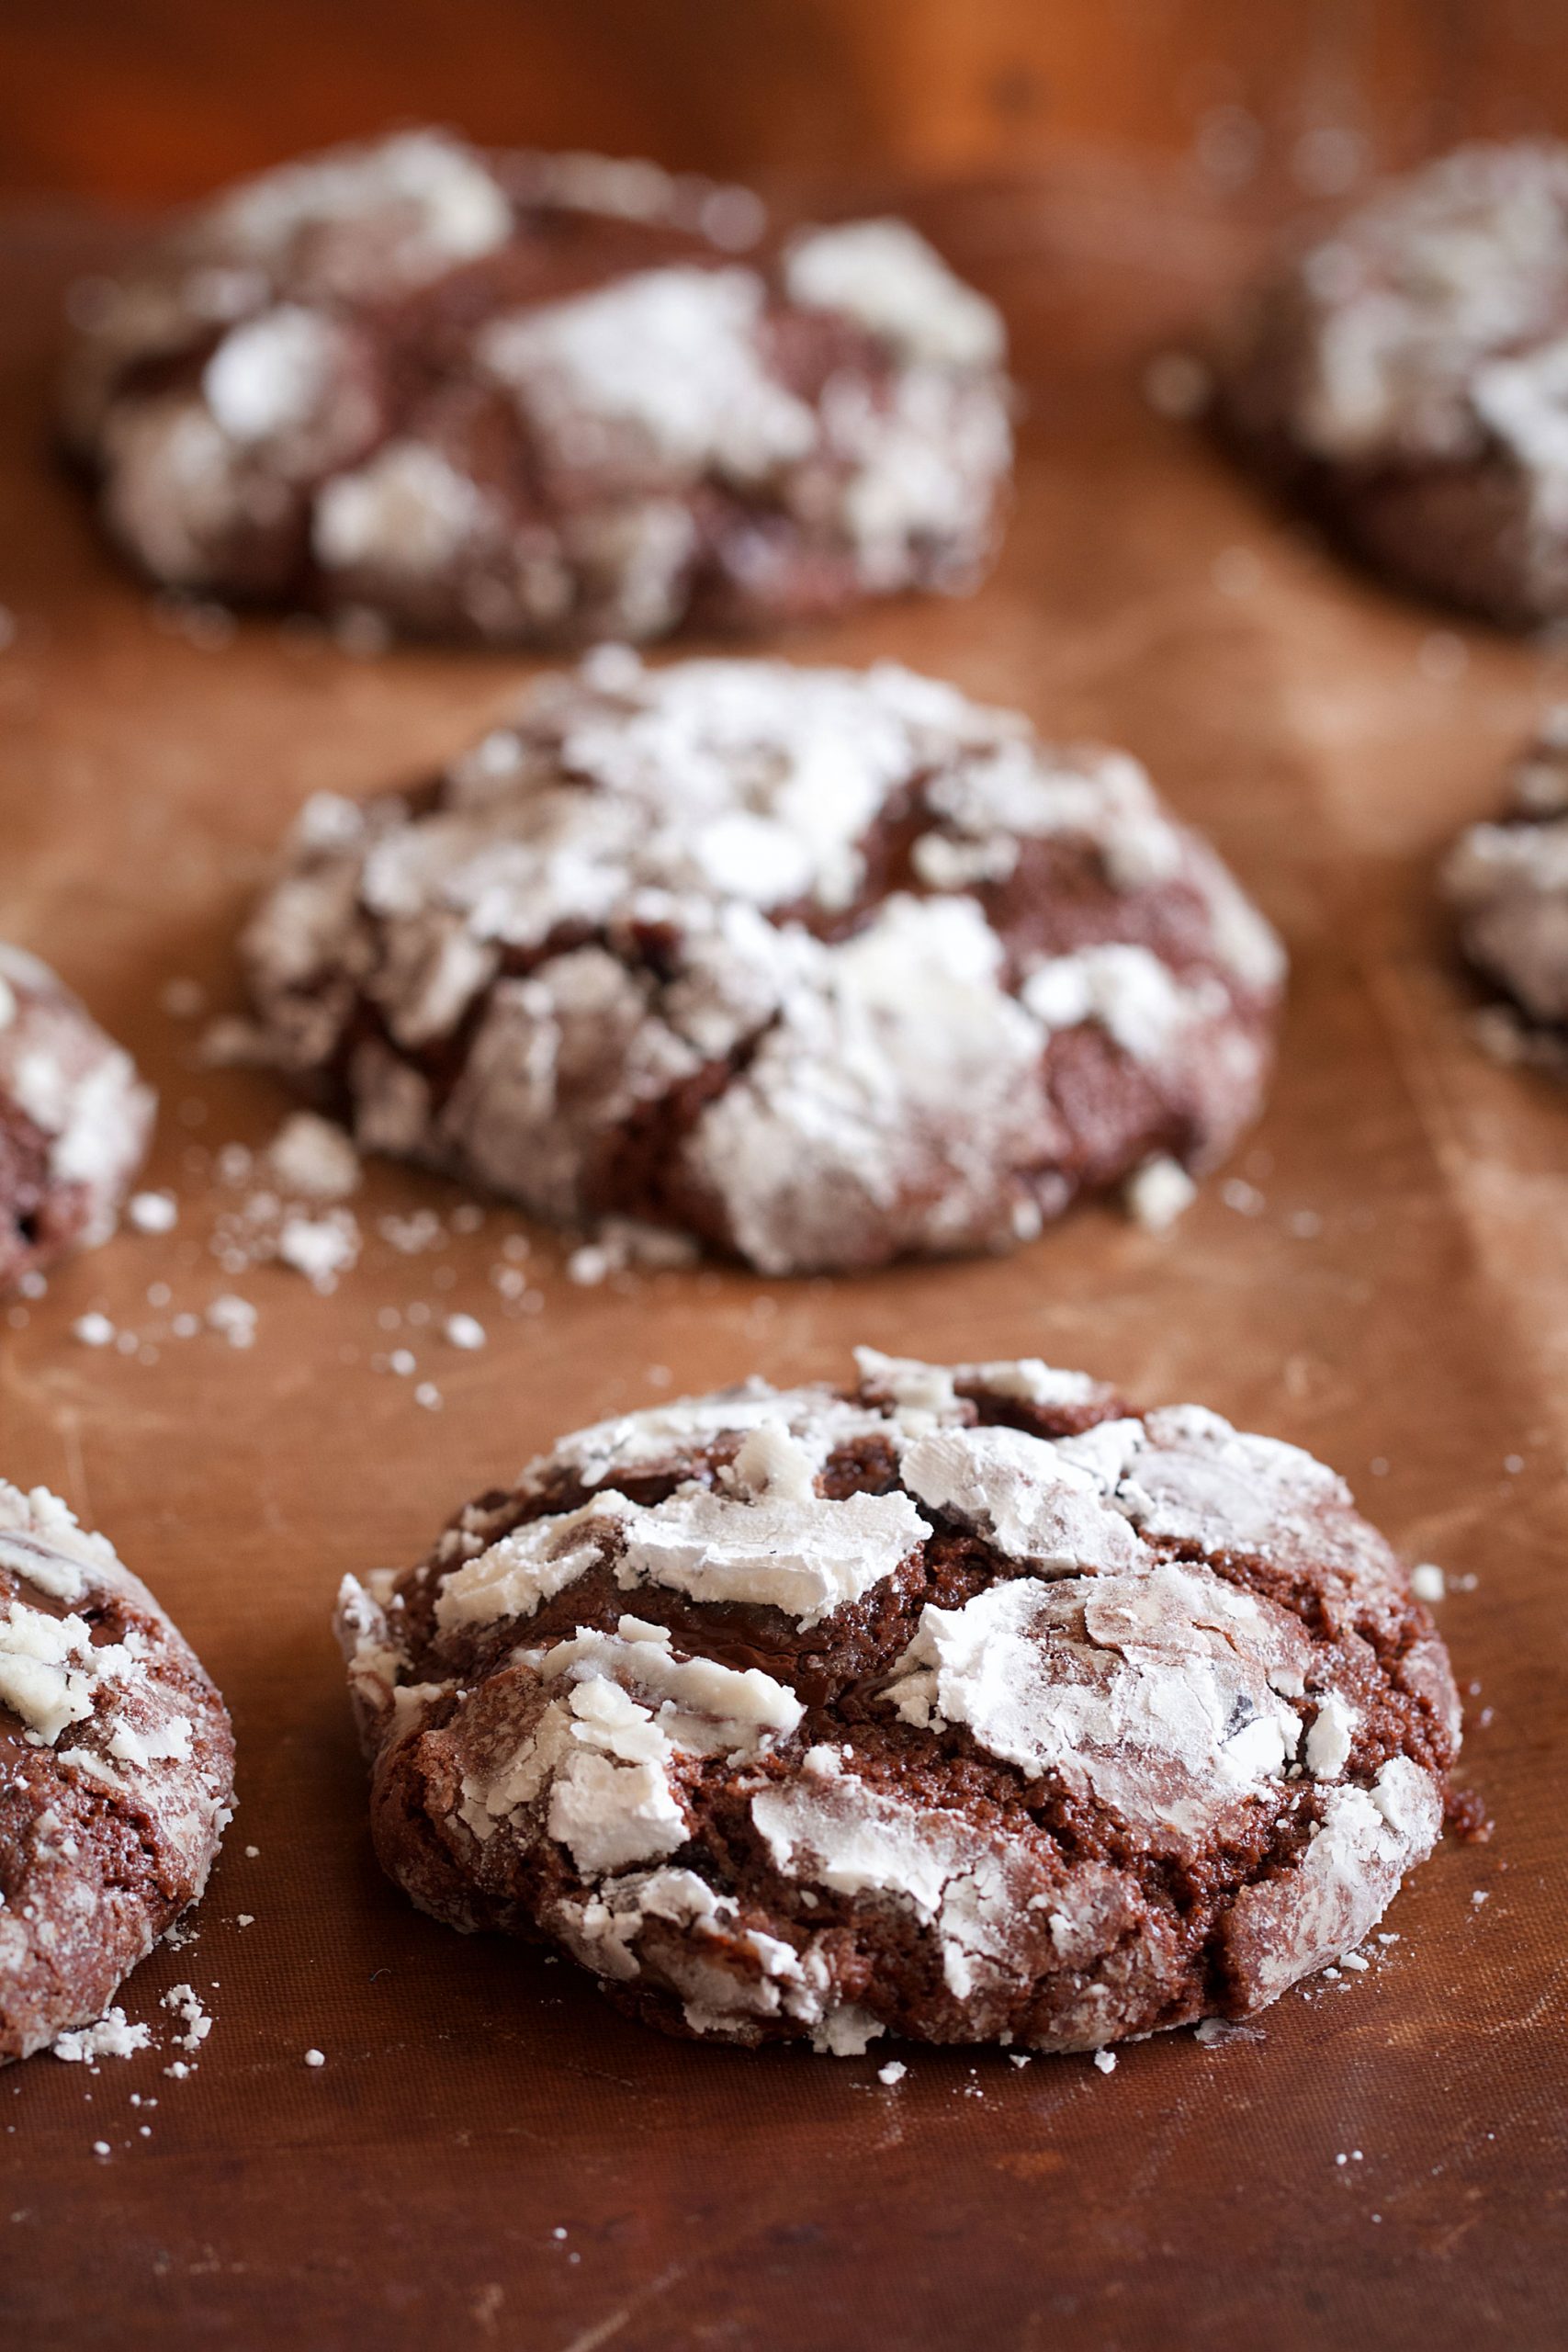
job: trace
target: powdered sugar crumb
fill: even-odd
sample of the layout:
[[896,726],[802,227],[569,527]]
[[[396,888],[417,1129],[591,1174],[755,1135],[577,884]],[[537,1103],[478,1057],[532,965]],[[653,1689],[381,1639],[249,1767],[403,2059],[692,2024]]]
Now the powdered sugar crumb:
[[105,2057],[127,2058],[150,2046],[151,2033],[145,2023],[130,2023],[122,2007],[112,2007],[93,2025],[62,2033],[51,2046],[53,2056],[64,2061],[93,2065]]

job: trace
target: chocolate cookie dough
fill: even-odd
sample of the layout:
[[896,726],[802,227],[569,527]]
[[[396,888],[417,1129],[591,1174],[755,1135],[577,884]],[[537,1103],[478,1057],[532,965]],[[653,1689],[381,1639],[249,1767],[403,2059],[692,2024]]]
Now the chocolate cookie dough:
[[889,664],[864,673],[704,661],[648,672],[624,649],[603,649],[575,673],[539,681],[510,724],[428,785],[361,806],[331,797],[307,806],[281,878],[251,922],[243,952],[271,1052],[372,1148],[407,1154],[559,1220],[615,1214],[682,1229],[773,1274],[1010,1245],[1079,1194],[1134,1180],[1168,1196],[1220,1159],[1258,1109],[1283,962],[1276,938],[1205,842],[1169,820],[1135,761],[1120,752],[1043,745],[1022,719]]
[[1257,293],[1237,323],[1223,368],[1222,410],[1231,430],[1268,471],[1297,491],[1361,553],[1394,578],[1512,625],[1527,627],[1568,613],[1568,146],[1530,142],[1465,147],[1387,187],[1294,253]]
[[104,1537],[83,1533],[66,1506],[42,1487],[25,1494],[0,1480],[0,2064],[26,2056],[104,2013],[121,1980],[203,1889],[232,1804],[232,1736],[223,1703],[191,1651],[144,1586],[125,1569]]
[[145,1153],[154,1106],[152,1092],[140,1082],[129,1057],[109,1040],[48,967],[32,956],[0,942],[0,1293],[75,1248],[96,1245],[112,1234],[121,1201]]
[[339,1623],[371,1770],[374,1841],[385,1869],[422,1908],[459,1927],[544,1937],[581,1961],[621,2005],[664,2030],[744,2043],[798,2038],[841,2053],[880,2034],[1079,2051],[1202,2018],[1247,2017],[1358,1944],[1439,1834],[1460,1713],[1446,1655],[1400,1564],[1329,1469],[1190,1405],[1134,1415],[1103,1385],[1032,1361],[937,1366],[861,1351],[855,1388],[741,1386],[583,1430],[457,1515],[423,1565],[344,1584]]
[[879,219],[772,238],[750,193],[591,156],[486,153],[429,130],[321,155],[250,181],[205,205],[118,277],[80,288],[65,411],[69,441],[100,481],[105,519],[120,546],[158,582],[201,595],[371,615],[402,631],[514,642],[657,637],[685,622],[767,625],[895,590],[968,588],[990,556],[1011,456],[1003,332],[998,316],[904,222]]

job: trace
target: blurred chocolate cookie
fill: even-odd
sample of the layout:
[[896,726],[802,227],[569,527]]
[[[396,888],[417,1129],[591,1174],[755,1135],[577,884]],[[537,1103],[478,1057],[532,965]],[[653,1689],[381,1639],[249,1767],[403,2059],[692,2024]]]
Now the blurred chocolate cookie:
[[1507,780],[1507,802],[1499,819],[1468,827],[1454,845],[1444,866],[1443,889],[1457,920],[1462,953],[1483,978],[1504,991],[1507,1003],[1491,1006],[1481,1016],[1482,1040],[1502,1059],[1532,1060],[1558,1069],[1568,1069],[1568,707],[1551,712],[1535,741],[1514,764]]
[[1295,1447],[1245,1434],[1196,1406],[1133,1414],[1101,1384],[1031,1361],[935,1366],[861,1351],[858,1385],[776,1391],[761,1381],[584,1430],[457,1514],[421,1566],[344,1585],[339,1621],[372,1775],[372,1825],[381,1863],[421,1907],[460,1927],[546,1936],[593,1971],[616,2000],[661,2029],[744,2043],[798,2038],[845,2053],[880,2034],[1077,2051],[1213,2016],[1246,2017],[1355,1947],[1439,1835],[1460,1712],[1446,1655],[1400,1564],[1333,1474]]
[[647,672],[622,648],[533,686],[516,717],[428,786],[360,805],[320,797],[306,808],[282,876],[249,923],[243,953],[270,1053],[369,1148],[406,1154],[562,1221],[615,1215],[681,1229],[770,1273],[874,1265],[901,1255],[1006,1248],[1077,1196],[1134,1180],[1134,1203],[1156,1222],[1173,1210],[1257,1113],[1269,1067],[1283,958],[1274,935],[1204,841],[1172,821],[1128,755],[1042,744],[1024,720],[890,664],[862,672],[705,661]]
[[990,554],[1011,452],[999,318],[903,222],[878,220],[767,239],[761,205],[746,191],[589,157],[486,153],[423,130],[276,169],[204,205],[117,277],[79,288],[65,415],[71,442],[100,479],[104,514],[118,541],[155,581],[203,595],[371,614],[400,630],[510,642],[660,636],[684,622],[768,624],[899,589],[968,587]]
[[120,1202],[144,1155],[154,1112],[152,1092],[141,1083],[129,1057],[100,1030],[80,1004],[39,959],[0,941],[0,1292],[73,1249],[100,1243],[113,1231]]
[[0,2064],[30,2054],[66,2030],[99,2018],[120,1983],[183,1910],[201,1894],[232,1805],[233,1739],[224,1705],[194,1655],[144,1586],[125,1569],[104,1537],[83,1533],[66,1506],[41,1487],[26,1494],[0,1480]]
[[1382,189],[1286,259],[1236,320],[1222,372],[1221,411],[1231,431],[1267,471],[1295,490],[1389,576],[1521,628],[1568,613],[1568,146],[1530,142],[1465,147]]

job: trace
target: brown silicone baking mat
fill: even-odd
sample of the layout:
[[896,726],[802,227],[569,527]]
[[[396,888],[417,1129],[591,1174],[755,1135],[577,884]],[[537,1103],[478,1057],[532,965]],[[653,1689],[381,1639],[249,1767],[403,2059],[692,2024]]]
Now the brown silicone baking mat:
[[[1562,1825],[1568,1714],[1568,1094],[1474,1051],[1429,884],[1444,838],[1494,800],[1501,758],[1554,687],[1553,657],[1406,605],[1344,571],[1139,394],[1143,359],[1235,277],[1247,241],[1185,202],[1105,168],[929,198],[919,216],[1009,308],[1032,401],[1015,519],[997,576],[973,602],[894,605],[791,641],[798,659],[897,657],[1145,757],[1181,814],[1206,827],[1289,936],[1293,991],[1270,1112],[1224,1176],[1162,1238],[1091,1208],[1014,1257],[829,1283],[765,1283],[725,1269],[572,1283],[561,1242],[501,1208],[454,1233],[448,1189],[377,1166],[357,1202],[366,1255],[329,1296],[289,1271],[213,1255],[254,1187],[218,1180],[221,1148],[264,1143],[286,1106],[266,1076],[197,1066],[197,1024],[164,1009],[171,980],[231,1002],[234,928],[282,826],[312,790],[366,791],[453,750],[508,704],[525,663],[417,650],[371,661],[299,630],[161,613],[108,560],[46,449],[50,357],[62,282],[113,243],[101,224],[25,215],[0,225],[0,600],[17,626],[0,659],[0,932],[45,954],[136,1051],[164,1104],[150,1180],[181,1199],[173,1234],[123,1234],[0,1328],[0,1471],[60,1489],[158,1590],[226,1690],[239,1735],[241,1807],[190,1944],[150,1960],[123,1997],[160,2046],[92,2073],[45,2055],[0,2075],[0,2341],[28,2346],[599,2347],[874,2347],[1555,2344],[1563,2324],[1568,1878]],[[340,1574],[415,1556],[448,1510],[576,1423],[759,1370],[779,1380],[841,1375],[853,1340],[941,1358],[1034,1353],[1117,1379],[1140,1401],[1195,1398],[1326,1457],[1404,1548],[1450,1572],[1440,1617],[1468,1702],[1464,1774],[1496,1820],[1491,1844],[1447,1842],[1393,1905],[1369,1970],[1318,1983],[1214,2047],[1184,2033],[1125,2050],[1116,2064],[879,2046],[855,2062],[674,2044],[620,2019],[570,1966],[421,1920],[377,1875],[327,1617]],[[184,1981],[216,2019],[185,2080],[160,1994]],[[226,1293],[254,1306],[254,1345],[176,1333]],[[464,1353],[438,1335],[452,1310],[479,1317],[490,1344]],[[72,1326],[97,1310],[136,1350],[87,1347]],[[524,1295],[505,1298],[492,1271],[523,1264]]]

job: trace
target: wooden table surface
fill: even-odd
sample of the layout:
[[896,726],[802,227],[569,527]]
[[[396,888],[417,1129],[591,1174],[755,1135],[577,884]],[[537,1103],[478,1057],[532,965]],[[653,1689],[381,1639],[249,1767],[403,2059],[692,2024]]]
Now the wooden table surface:
[[[197,1066],[194,1027],[161,1009],[174,978],[232,1001],[234,927],[288,816],[312,789],[366,790],[454,749],[507,706],[524,663],[421,650],[369,662],[265,623],[197,643],[118,571],[42,449],[60,285],[96,248],[90,227],[15,213],[0,248],[0,600],[17,626],[0,661],[0,931],[49,956],[134,1048],[164,1096],[152,1181],[181,1198],[174,1234],[122,1236],[0,1328],[0,1469],[61,1489],[161,1593],[226,1690],[239,1735],[241,1806],[191,1943],[150,1960],[123,1996],[159,2047],[94,2073],[42,2056],[0,2077],[0,2340],[29,2348],[537,2346],[541,2352],[1184,2346],[1538,2346],[1562,2341],[1564,2238],[1568,1881],[1563,1838],[1568,1418],[1568,1101],[1479,1057],[1431,897],[1431,864],[1455,824],[1492,805],[1502,757],[1554,686],[1553,658],[1397,602],[1292,532],[1195,436],[1141,402],[1141,358],[1235,276],[1245,243],[1159,188],[1111,173],[951,193],[925,217],[1010,311],[1032,401],[1015,522],[996,579],[970,604],[893,605],[794,641],[800,658],[897,657],[1145,756],[1182,814],[1206,826],[1289,936],[1294,985],[1272,1108],[1232,1170],[1163,1238],[1089,1210],[1010,1260],[795,1284],[708,1270],[574,1287],[558,1241],[502,1209],[455,1233],[445,1187],[378,1166],[359,1200],[366,1258],[329,1297],[276,1266],[227,1272],[209,1245],[239,1200],[212,1172],[222,1145],[264,1143],[286,1107],[267,1078]],[[1393,1905],[1370,1971],[1299,1992],[1217,2047],[1183,2033],[1123,2051],[1118,2066],[911,2049],[897,2088],[859,2062],[676,2045],[620,2019],[570,1966],[421,1920],[377,1874],[327,1612],[341,1573],[414,1557],[450,1507],[580,1421],[759,1369],[778,1380],[840,1374],[854,1340],[939,1358],[1035,1352],[1114,1378],[1143,1401],[1195,1398],[1325,1456],[1402,1546],[1450,1571],[1442,1617],[1470,1713],[1463,1773],[1496,1818],[1490,1845],[1447,1843]],[[187,1982],[216,2020],[185,2080],[160,1995]],[[226,1292],[256,1308],[254,1348],[171,1329]],[[420,1207],[442,1220],[432,1249],[400,1255],[378,1220]],[[93,1308],[138,1339],[136,1354],[84,1347],[71,1326]],[[491,1344],[464,1354],[432,1334],[458,1307],[484,1320]],[[522,1235],[534,1296],[508,1304],[491,1279]],[[377,1363],[402,1344],[443,1404]]]

